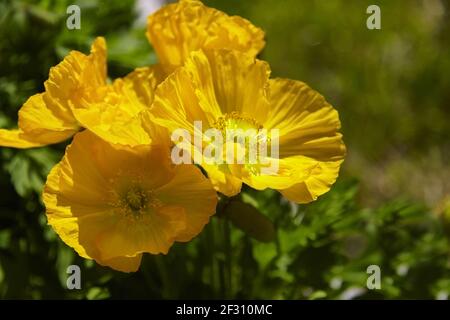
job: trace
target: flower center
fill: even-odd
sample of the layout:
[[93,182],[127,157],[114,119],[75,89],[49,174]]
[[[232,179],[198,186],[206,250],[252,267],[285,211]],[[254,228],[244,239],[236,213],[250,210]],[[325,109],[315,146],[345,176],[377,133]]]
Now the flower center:
[[153,196],[151,190],[146,190],[136,185],[117,193],[117,200],[111,204],[117,208],[120,213],[133,221],[139,220],[145,217],[146,213],[150,213],[152,209],[158,206],[159,204],[158,200]]
[[[240,144],[242,154],[240,156],[236,146],[232,146],[233,156],[228,157],[225,155],[230,153],[230,149],[224,146],[224,153],[225,163],[230,164],[236,163],[243,164],[252,171],[257,170],[253,167],[259,163],[260,156],[260,150],[266,150],[271,140],[263,126],[257,122],[258,121],[251,117],[245,116],[233,111],[233,112],[225,114],[217,119],[213,124],[214,128],[221,131],[222,133],[224,144],[229,142]],[[238,155],[236,159],[235,155]]]
[[224,131],[228,129],[240,129],[245,130],[250,129],[254,129],[258,130],[264,128],[256,120],[250,117],[245,117],[234,111],[226,114],[220,117],[213,123],[213,127],[219,130]]
[[144,222],[150,218],[152,212],[162,206],[164,205],[156,196],[153,190],[148,187],[144,182],[144,177],[138,174],[131,172],[123,172],[119,170],[116,176],[109,179],[109,181],[111,188],[109,191],[109,205],[115,208],[115,212],[119,215],[128,219],[133,223],[137,221]]
[[146,208],[149,199],[148,198],[147,194],[142,190],[138,188],[131,188],[126,194],[124,198],[125,202],[129,209],[133,212],[139,213],[141,210]]

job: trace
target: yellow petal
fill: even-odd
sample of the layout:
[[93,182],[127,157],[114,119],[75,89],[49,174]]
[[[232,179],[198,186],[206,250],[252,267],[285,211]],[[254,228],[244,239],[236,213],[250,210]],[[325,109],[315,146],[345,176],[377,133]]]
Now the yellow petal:
[[308,178],[303,182],[297,184],[287,189],[279,190],[283,195],[283,196],[292,201],[298,203],[308,203],[315,200],[324,193],[328,192],[338,177],[340,165],[344,162],[343,161],[327,162],[319,162],[317,167],[313,170]]
[[157,86],[163,81],[165,77],[160,65],[153,65],[153,66],[137,68],[122,79],[118,79],[114,82],[114,86],[117,92],[127,96],[129,101],[132,101],[145,107],[150,107],[154,99],[154,92]]
[[93,175],[93,180],[89,181],[86,176],[94,172],[88,170],[83,176],[74,175],[70,160],[69,162],[65,158],[62,162],[54,167],[51,171],[47,179],[43,194],[43,200],[45,205],[48,222],[65,243],[74,249],[81,256],[87,258],[97,258],[99,254],[94,242],[93,237],[107,227],[111,217],[111,211],[109,206],[105,203],[103,191],[98,188],[105,189],[102,183],[98,186],[99,182],[95,179],[98,174]]
[[254,26],[248,21],[238,16],[229,16],[218,10],[204,6],[200,1],[190,0],[168,5],[159,10],[148,18],[147,29],[147,37],[154,48],[165,70],[169,74],[184,62],[191,52],[202,49],[225,49],[241,51],[256,56],[264,46],[264,31]]
[[103,261],[99,261],[99,264],[103,265],[108,266],[116,270],[123,272],[135,272],[139,269],[141,262],[142,258],[142,254],[139,254],[133,257],[118,257],[112,258],[108,260]]
[[103,96],[99,96],[98,101],[94,102],[89,100],[82,103],[82,107],[74,109],[75,116],[82,125],[103,139],[111,143],[125,145],[144,145],[152,143],[151,135],[155,141],[159,137],[167,136],[164,140],[168,140],[167,132],[152,128],[153,124],[149,122],[143,123],[140,113],[149,108],[153,101],[155,88],[162,80],[162,75],[158,66],[151,66],[153,67],[139,68],[121,79],[117,79],[109,89],[104,92]]
[[[97,261],[102,261],[101,253],[97,245],[97,241],[98,235],[111,229],[118,218],[109,211],[93,213],[79,217],[65,218],[58,216],[64,208],[60,205],[55,209],[47,208],[48,223],[58,235],[64,243],[71,247],[82,257],[89,259],[93,259]],[[70,207],[65,209],[68,212],[75,212]]]
[[77,51],[71,51],[69,55],[60,63],[56,66],[50,69],[49,79],[44,83],[46,91],[44,100],[48,108],[58,117],[70,123],[77,123],[71,111],[74,108],[79,108],[82,100],[95,100],[97,97],[97,90],[106,84],[106,44],[104,38],[98,36],[91,47],[91,55],[86,55]]
[[[215,116],[220,115],[214,108],[218,108],[222,114],[237,112],[241,115],[251,117],[258,122],[262,122],[266,120],[265,116],[268,112],[267,90],[270,73],[270,67],[266,62],[254,59],[253,56],[243,53],[232,51],[220,50],[200,52],[202,51],[193,52],[190,57],[186,62],[184,67],[189,73],[195,85],[195,89],[199,89],[198,95],[203,109],[210,112]],[[207,109],[211,107],[215,107],[210,111]]]
[[97,240],[97,246],[101,254],[101,260],[107,260],[114,257],[123,256],[145,252],[153,254],[167,254],[175,240],[175,236],[182,230],[186,228],[186,216],[183,208],[165,206],[148,213],[146,219],[137,222],[124,219],[118,221],[112,227],[100,234]]
[[180,68],[171,75],[157,87],[155,95],[155,100],[150,110],[145,110],[141,116],[144,121],[141,123],[154,123],[162,127],[166,128],[169,136],[179,129],[184,129],[188,131],[193,138],[194,134],[194,121],[201,121],[204,125],[209,123],[205,113],[199,106],[197,97],[194,90],[191,82],[189,76],[184,69]]
[[[146,180],[146,186],[149,188],[155,188],[171,180],[173,176],[171,169],[173,166],[170,159],[169,150],[159,147],[141,146],[132,148],[125,146],[114,145],[110,144],[88,131],[83,131],[75,136],[73,143],[67,149],[66,155],[61,163],[65,164],[63,173],[73,180],[72,185],[79,196],[83,196],[82,190],[78,190],[77,187],[84,188],[89,187],[91,195],[94,197],[94,202],[104,200],[106,190],[105,185],[110,185],[110,179],[115,177],[140,176]],[[101,200],[97,197],[103,197]]]
[[92,45],[91,54],[87,56],[74,50],[60,63],[56,66],[51,68],[49,78],[44,84],[46,91],[29,98],[19,111],[19,129],[11,131],[0,130],[0,146],[5,146],[21,148],[28,148],[61,142],[69,138],[80,129],[80,125],[74,117],[72,109],[80,104],[80,100],[93,101],[98,98],[100,88],[106,85],[106,45],[103,38],[97,38]]
[[24,149],[28,148],[39,147],[45,145],[45,143],[41,143],[33,141],[33,136],[25,134],[22,130],[18,129],[12,130],[0,129],[0,146]]
[[[263,126],[268,129],[278,129],[280,134],[279,141],[279,155],[282,160],[293,159],[295,162],[299,155],[314,165],[312,170],[308,170],[306,177],[302,177],[296,184],[286,188],[278,188],[286,198],[299,203],[306,203],[317,199],[317,197],[327,192],[338,176],[340,166],[347,151],[342,140],[342,135],[339,131],[340,127],[338,112],[318,93],[302,82],[288,79],[275,79],[270,81],[270,99],[271,109],[268,119]],[[297,166],[302,167],[301,162]]]
[[[298,156],[281,159],[274,159],[270,158],[266,159],[270,163],[255,165],[229,165],[230,170],[234,176],[242,180],[246,184],[257,190],[263,190],[267,188],[278,189],[286,189],[306,179],[310,173],[317,165],[317,161],[306,157]],[[264,167],[268,172],[266,173],[263,171]],[[269,170],[272,165],[273,170]]]
[[192,165],[179,165],[175,167],[175,174],[171,181],[155,191],[156,197],[166,205],[179,206],[185,208],[186,218],[186,228],[177,234],[176,241],[180,241],[184,242],[189,241],[200,233],[204,226],[209,222],[209,218],[215,213],[217,202],[217,196],[210,182],[201,172],[198,168]]
[[25,148],[36,147],[61,142],[71,137],[78,130],[78,126],[67,122],[54,114],[47,106],[43,98],[45,94],[35,94],[27,100],[19,111],[19,129],[15,130],[5,130],[3,128],[0,132],[0,145],[6,147]]
[[211,51],[206,54],[200,51],[192,53],[185,66],[177,70],[158,86],[155,95],[155,101],[149,113],[152,120],[172,132],[179,128],[187,129],[193,136],[194,130],[194,121],[201,121],[204,130],[214,125],[215,121],[224,114],[228,113],[237,112],[256,122],[262,122],[266,120],[269,105],[266,96],[266,90],[270,71],[266,63],[256,60],[245,54],[221,50],[219,51]]
[[68,122],[57,115],[52,111],[44,101],[45,93],[43,94],[37,94],[28,99],[19,111],[19,128],[29,135],[33,135],[35,140],[47,144],[60,142],[66,140],[79,130],[79,127],[76,123]]
[[245,54],[221,50],[219,51],[211,51],[206,54],[200,51],[193,53],[184,66],[173,73],[156,89],[154,104],[149,112],[153,121],[172,132],[179,128],[186,128],[192,135],[194,131],[194,121],[201,121],[204,130],[214,125],[215,121],[224,114],[237,112],[256,122],[262,122],[266,120],[269,105],[266,96],[266,92],[270,70],[265,62],[256,60]]
[[280,129],[279,150],[281,158],[299,155],[310,157],[322,161],[335,161],[343,159],[346,152],[341,133],[337,132],[340,128],[340,123],[338,113],[321,95],[302,82],[288,79],[275,79],[270,81],[270,111],[268,119],[263,126],[268,129]]
[[[130,126],[129,125],[130,131],[135,130],[137,131],[143,129],[147,134],[151,141],[151,145],[156,147],[160,147],[167,150],[171,147],[172,143],[170,139],[169,131],[164,127],[158,125],[151,120],[151,110],[145,110],[137,116],[137,120],[133,119],[129,122]],[[125,128],[128,124],[127,124],[121,128]],[[133,135],[135,136],[137,141],[137,135]],[[142,145],[142,139],[140,143]]]
[[226,164],[220,165],[214,165],[202,164],[202,166],[208,174],[208,178],[210,179],[212,184],[217,191],[229,197],[235,196],[240,193],[242,186],[242,180],[241,180],[233,175]]

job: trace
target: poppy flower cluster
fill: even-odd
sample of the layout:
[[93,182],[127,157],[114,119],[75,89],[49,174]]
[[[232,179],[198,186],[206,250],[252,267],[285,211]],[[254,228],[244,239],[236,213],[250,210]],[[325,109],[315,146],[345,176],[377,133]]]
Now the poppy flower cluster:
[[[197,0],[182,0],[177,3],[167,5],[148,17],[146,34],[159,59],[158,64],[139,68],[122,78],[109,82],[107,74],[107,52],[105,39],[99,37],[93,42],[89,56],[74,50],[51,70],[43,92],[30,97],[19,110],[18,129],[0,129],[0,146],[18,148],[40,147],[72,139],[63,158],[49,173],[43,193],[43,199],[49,224],[66,244],[73,248],[80,256],[120,271],[131,272],[138,270],[143,253],[167,254],[174,242],[188,242],[198,235],[216,212],[219,193],[229,197],[239,194],[243,184],[258,190],[269,188],[278,190],[284,197],[297,203],[308,203],[327,192],[336,179],[345,154],[338,113],[321,95],[301,81],[270,77],[270,64],[255,58],[265,45],[264,32],[244,18],[228,15],[218,10],[207,7]],[[204,162],[193,164],[175,164],[171,158],[171,133],[181,128],[195,134],[195,121],[201,121],[204,129],[278,129],[279,138],[278,167],[276,174],[264,174],[259,163]]]

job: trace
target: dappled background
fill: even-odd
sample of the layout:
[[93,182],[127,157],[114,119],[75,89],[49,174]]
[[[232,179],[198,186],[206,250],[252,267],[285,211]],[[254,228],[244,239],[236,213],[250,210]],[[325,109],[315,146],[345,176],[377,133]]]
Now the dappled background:
[[[450,3],[445,0],[387,0],[383,1],[307,0],[208,0],[206,4],[232,14],[243,16],[266,31],[267,44],[260,57],[270,63],[273,76],[302,80],[323,94],[340,113],[348,155],[337,184],[329,193],[310,205],[297,206],[282,199],[276,192],[245,190],[242,199],[260,211],[253,214],[261,226],[260,231],[245,233],[230,222],[230,216],[215,217],[197,239],[190,243],[175,245],[167,256],[146,256],[139,272],[130,275],[116,272],[80,258],[58,238],[46,222],[40,195],[47,173],[62,156],[65,145],[22,151],[0,148],[0,298],[281,298],[294,299],[447,298],[450,293],[450,247],[449,242],[450,202]],[[11,128],[17,123],[17,110],[29,96],[41,91],[51,66],[56,65],[72,48],[87,52],[94,36],[106,36],[109,53],[109,74],[111,78],[123,76],[136,67],[154,63],[158,61],[144,34],[146,16],[163,4],[162,0],[123,1],[91,0],[0,0],[0,128]],[[82,290],[66,290],[66,267],[72,264],[80,265],[82,272]],[[81,30],[66,30],[66,7],[77,3],[82,9]],[[371,3],[381,6],[382,30],[366,29],[366,9]],[[366,268],[373,263],[381,267],[381,290],[368,290]],[[238,226],[246,230],[245,220]]]

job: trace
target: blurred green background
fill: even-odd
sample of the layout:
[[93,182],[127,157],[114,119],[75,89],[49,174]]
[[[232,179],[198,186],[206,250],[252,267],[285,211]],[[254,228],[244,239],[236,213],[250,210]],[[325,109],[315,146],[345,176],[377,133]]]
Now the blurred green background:
[[[292,78],[304,81],[323,94],[340,112],[348,155],[341,174],[333,190],[312,204],[297,206],[282,199],[276,192],[245,190],[241,199],[260,210],[268,220],[257,218],[268,229],[275,228],[275,240],[263,243],[264,235],[256,234],[252,237],[233,226],[224,217],[215,217],[198,238],[190,243],[175,245],[167,256],[146,256],[139,272],[132,274],[119,273],[82,259],[63,243],[47,225],[40,195],[48,170],[62,157],[65,145],[22,151],[0,148],[0,298],[45,299],[159,298],[372,299],[420,298],[445,300],[450,293],[450,165],[450,3],[445,0],[326,0],[216,0],[209,0],[207,5],[247,18],[266,32],[267,45],[260,57],[270,63],[273,76]],[[165,1],[97,0],[0,0],[0,128],[8,128],[16,125],[18,109],[29,96],[42,90],[50,67],[57,64],[71,48],[87,52],[94,36],[106,36],[109,52],[109,76],[113,78],[123,76],[136,67],[155,63],[157,59],[144,35],[146,15]],[[76,263],[82,268],[82,290],[66,289],[66,267]],[[381,6],[382,30],[366,29],[366,9],[371,3]],[[71,3],[81,6],[81,30],[68,30],[66,9]],[[368,290],[366,268],[373,263],[381,267],[381,290]]]

